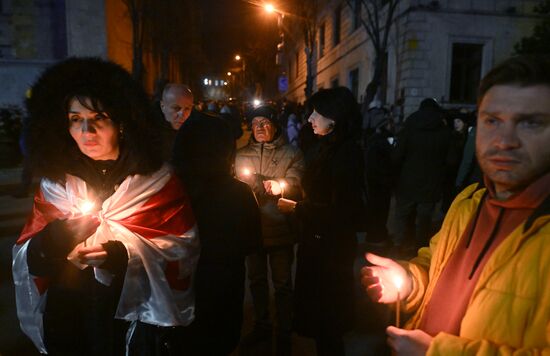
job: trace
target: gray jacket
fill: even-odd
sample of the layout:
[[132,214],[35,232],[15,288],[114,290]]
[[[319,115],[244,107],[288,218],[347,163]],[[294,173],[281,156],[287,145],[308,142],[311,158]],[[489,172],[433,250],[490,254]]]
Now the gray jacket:
[[252,175],[251,179],[244,179],[252,188],[259,204],[261,215],[263,241],[265,247],[292,244],[295,240],[295,233],[289,216],[280,213],[277,207],[277,201],[281,196],[267,195],[262,181],[271,180],[283,181],[287,184],[283,191],[284,198],[296,200],[300,199],[302,194],[301,183],[304,167],[303,154],[299,149],[287,143],[283,135],[280,135],[271,142],[267,143],[258,143],[252,137],[248,145],[237,151],[235,167],[237,178],[242,179],[244,170],[248,170]]

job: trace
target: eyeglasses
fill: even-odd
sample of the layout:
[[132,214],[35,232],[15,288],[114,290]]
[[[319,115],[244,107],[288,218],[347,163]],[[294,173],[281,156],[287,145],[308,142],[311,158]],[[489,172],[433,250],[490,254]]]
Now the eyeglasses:
[[260,121],[253,121],[252,123],[252,127],[255,128],[262,128],[267,126],[271,126],[272,125],[271,121],[267,120],[262,120]]

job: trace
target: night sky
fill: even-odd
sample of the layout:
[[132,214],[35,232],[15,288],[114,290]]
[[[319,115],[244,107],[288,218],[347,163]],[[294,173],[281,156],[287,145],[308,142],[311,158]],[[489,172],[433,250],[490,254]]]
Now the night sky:
[[251,41],[269,33],[275,33],[277,30],[275,18],[265,13],[262,8],[253,5],[243,0],[196,0],[201,8],[203,15],[203,26],[202,30],[203,40],[203,47],[206,55],[210,60],[215,72],[224,73],[233,65],[233,58],[235,54],[246,54],[246,50]]

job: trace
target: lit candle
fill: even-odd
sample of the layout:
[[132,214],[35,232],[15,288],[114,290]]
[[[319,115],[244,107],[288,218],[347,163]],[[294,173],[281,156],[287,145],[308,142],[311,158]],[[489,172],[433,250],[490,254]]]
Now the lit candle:
[[284,190],[286,186],[286,183],[284,181],[280,181],[279,184],[280,184],[281,192],[281,198],[284,198]]
[[242,174],[245,176],[250,176],[251,174],[251,173],[250,169],[246,168],[245,167],[242,171]]
[[395,316],[396,323],[396,327],[399,328],[400,326],[400,289],[402,285],[403,281],[401,277],[395,275],[394,280],[394,284],[397,290],[396,310],[396,318]]
[[86,215],[87,214],[91,212],[94,207],[94,203],[90,201],[86,200],[80,205],[80,207],[79,208],[82,214]]

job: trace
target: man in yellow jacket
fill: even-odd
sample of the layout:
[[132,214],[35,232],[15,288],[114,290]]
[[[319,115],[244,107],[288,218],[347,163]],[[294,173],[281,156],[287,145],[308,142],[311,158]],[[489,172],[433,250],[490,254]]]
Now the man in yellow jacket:
[[[520,56],[508,60],[495,68],[482,80],[479,91],[476,148],[476,155],[484,175],[485,188],[473,185],[465,189],[454,201],[439,232],[432,238],[428,247],[420,249],[417,257],[408,262],[398,262],[368,253],[367,258],[373,265],[362,269],[362,282],[371,298],[382,303],[395,303],[399,297],[406,313],[411,315],[404,329],[391,326],[387,328],[388,342],[396,355],[550,355],[550,56]],[[398,291],[394,280],[399,277],[403,282]]]

